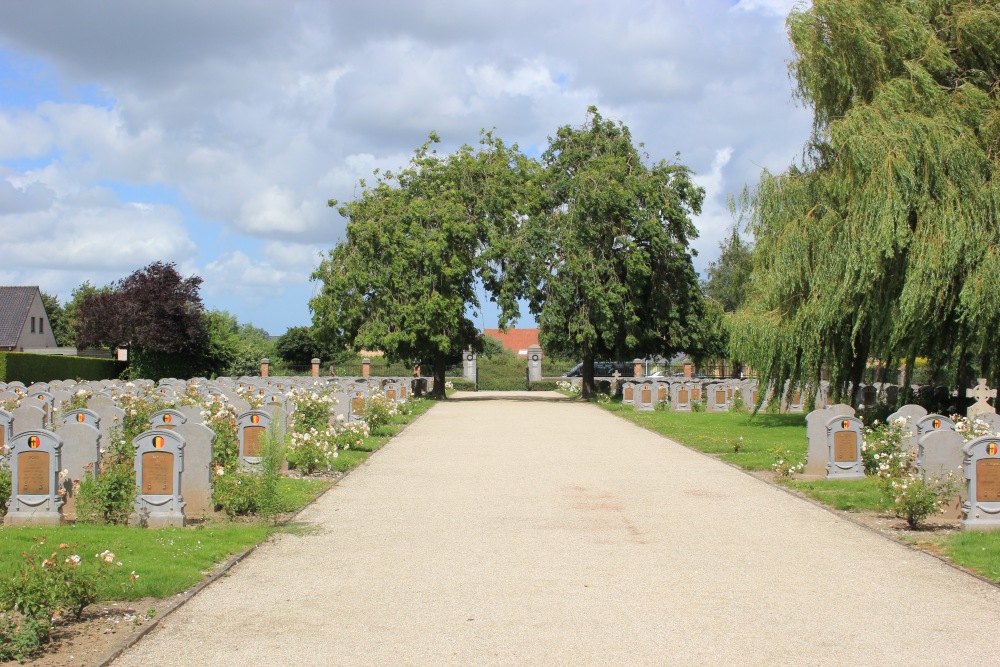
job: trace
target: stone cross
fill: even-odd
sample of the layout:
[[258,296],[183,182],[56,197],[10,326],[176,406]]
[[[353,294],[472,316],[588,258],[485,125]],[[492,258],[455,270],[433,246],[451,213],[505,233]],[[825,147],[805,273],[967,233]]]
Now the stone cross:
[[614,379],[611,384],[611,391],[612,395],[617,394],[617,389],[618,383],[621,377],[621,374],[619,370],[615,370],[613,374]]
[[997,389],[988,389],[985,378],[979,378],[978,385],[974,388],[965,390],[968,398],[975,398],[977,402],[968,408],[967,415],[970,419],[981,414],[996,413],[995,408],[988,403],[987,399],[997,397]]

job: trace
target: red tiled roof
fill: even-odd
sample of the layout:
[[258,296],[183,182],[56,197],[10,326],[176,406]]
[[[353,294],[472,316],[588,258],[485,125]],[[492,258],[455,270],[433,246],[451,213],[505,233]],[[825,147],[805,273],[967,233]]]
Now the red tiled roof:
[[509,329],[506,333],[502,333],[497,329],[485,329],[483,333],[499,340],[502,344],[505,350],[511,351],[516,354],[522,351],[526,351],[528,347],[535,345],[540,345],[538,337],[539,329],[534,328],[532,329]]

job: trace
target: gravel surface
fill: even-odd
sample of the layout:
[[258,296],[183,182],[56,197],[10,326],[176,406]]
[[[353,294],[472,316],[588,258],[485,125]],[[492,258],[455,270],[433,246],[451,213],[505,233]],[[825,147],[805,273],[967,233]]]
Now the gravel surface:
[[1000,591],[921,552],[908,549],[744,473],[631,424],[591,405],[565,401],[537,401],[521,400],[451,401],[436,406],[298,517],[316,529],[277,537],[190,601],[114,664],[118,666],[219,665],[636,665],[648,664],[963,665],[993,661],[1000,650],[1000,634],[991,630],[1000,609]]

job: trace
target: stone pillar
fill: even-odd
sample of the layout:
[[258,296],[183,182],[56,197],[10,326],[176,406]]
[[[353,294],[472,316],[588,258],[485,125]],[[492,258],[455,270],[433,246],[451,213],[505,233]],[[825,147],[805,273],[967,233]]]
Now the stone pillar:
[[270,359],[266,358],[261,359],[260,372],[261,377],[268,378],[269,366],[269,360]]
[[643,360],[639,359],[634,359],[633,378],[640,378],[644,376],[643,369]]
[[362,358],[362,376],[366,378],[370,376],[370,363],[371,363],[369,358]]
[[693,377],[693,365],[689,363],[684,363],[684,377],[690,379]]
[[472,382],[476,382],[477,368],[477,355],[469,348],[463,354],[463,378],[468,381]]
[[312,368],[311,369],[311,376],[315,378],[319,376],[319,369],[320,359],[314,357],[311,361]]
[[543,354],[542,349],[539,345],[528,346],[527,352],[528,368],[528,378],[529,382],[541,381],[542,377],[542,364]]

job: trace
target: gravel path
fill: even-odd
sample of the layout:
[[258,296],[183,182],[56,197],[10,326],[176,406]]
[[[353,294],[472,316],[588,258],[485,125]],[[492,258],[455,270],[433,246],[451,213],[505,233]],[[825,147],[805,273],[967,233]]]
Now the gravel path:
[[993,661],[1000,650],[1000,635],[991,628],[1000,614],[1000,591],[925,554],[902,547],[752,477],[617,418],[595,406],[561,401],[482,400],[440,403],[300,516],[315,531],[278,537],[190,601],[114,665],[142,667],[180,665],[637,665],[649,664],[970,665]]

